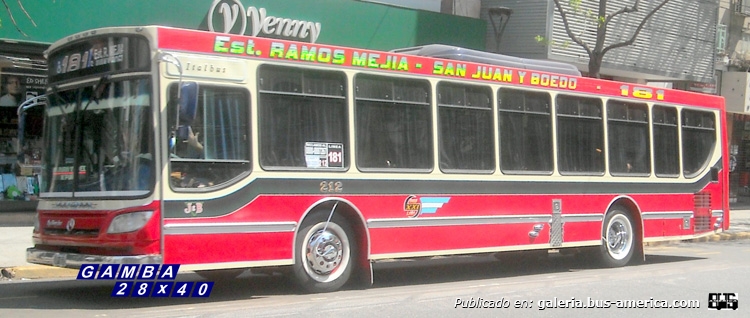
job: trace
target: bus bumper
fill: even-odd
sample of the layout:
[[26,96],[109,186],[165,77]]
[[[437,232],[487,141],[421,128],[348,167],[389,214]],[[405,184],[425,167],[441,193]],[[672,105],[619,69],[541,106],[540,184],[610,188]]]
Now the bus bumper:
[[145,255],[123,256],[114,256],[92,255],[74,253],[58,252],[41,250],[34,248],[28,248],[26,252],[26,258],[28,263],[47,265],[66,268],[78,269],[84,264],[90,264],[94,263],[99,264],[161,264],[163,260],[162,255]]

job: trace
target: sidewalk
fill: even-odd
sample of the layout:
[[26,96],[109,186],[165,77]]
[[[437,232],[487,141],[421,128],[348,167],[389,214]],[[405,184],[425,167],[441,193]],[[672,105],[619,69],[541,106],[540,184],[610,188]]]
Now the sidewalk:
[[[23,279],[64,277],[71,277],[77,275],[77,270],[38,265],[27,263],[25,252],[27,248],[32,246],[31,236],[34,213],[18,213],[11,215],[4,213],[0,213],[0,244],[3,248],[0,254],[0,269],[13,272],[14,280]],[[750,239],[750,209],[730,211],[730,227],[728,231],[688,241],[700,242],[745,239]],[[648,243],[649,246],[673,243],[679,241],[669,242]],[[0,280],[8,279],[0,276]]]

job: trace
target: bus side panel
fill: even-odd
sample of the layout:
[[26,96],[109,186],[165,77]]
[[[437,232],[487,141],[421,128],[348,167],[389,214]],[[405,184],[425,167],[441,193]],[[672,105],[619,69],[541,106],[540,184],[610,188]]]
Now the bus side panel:
[[248,261],[291,260],[292,252],[291,248],[294,234],[290,232],[283,233],[233,233],[211,234],[192,234],[164,235],[165,245],[164,259],[165,263],[191,264]]
[[382,254],[403,254],[407,256],[411,253],[417,254],[421,252],[476,249],[497,247],[516,246],[535,244],[549,244],[549,231],[541,231],[538,237],[532,238],[528,234],[534,228],[534,223],[524,223],[526,224],[486,225],[435,226],[404,228],[370,229],[370,233],[372,241],[371,254],[375,255]]

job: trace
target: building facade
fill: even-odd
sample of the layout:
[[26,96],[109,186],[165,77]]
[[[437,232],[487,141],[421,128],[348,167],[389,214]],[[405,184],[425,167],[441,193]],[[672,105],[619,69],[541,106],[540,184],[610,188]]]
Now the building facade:
[[[3,24],[0,28],[0,80],[5,95],[8,90],[7,82],[20,78],[21,91],[16,93],[16,104],[42,93],[45,84],[42,70],[46,67],[43,52],[52,42],[75,33],[98,27],[154,24],[211,31],[293,39],[311,42],[383,50],[437,43],[453,45],[522,57],[560,61],[575,64],[584,74],[588,69],[588,55],[579,45],[570,42],[559,13],[552,0],[284,0],[187,0],[176,3],[170,0],[79,0],[75,1],[8,1],[9,11],[0,13]],[[644,26],[633,45],[612,50],[604,57],[601,74],[605,78],[711,93],[720,93],[727,98],[729,114],[732,193],[733,200],[750,200],[750,72],[750,0],[672,0],[654,15]],[[41,137],[41,122],[31,113],[27,120],[26,143],[22,145],[13,144],[16,124],[15,107],[1,107],[0,112],[0,172],[10,173],[16,162],[15,151],[25,152],[28,161],[20,163],[33,166],[40,150],[34,145]],[[646,14],[661,1],[642,1],[640,10],[613,20],[607,44],[627,40]],[[277,18],[309,23],[311,31],[285,34],[272,25]],[[591,21],[579,17],[570,19],[575,33],[588,42],[595,41]],[[579,10],[597,12],[598,1],[582,1]],[[608,0],[609,8],[621,8],[634,2],[629,0]],[[15,174],[33,174],[33,170],[15,170]]]
[[716,63],[720,81],[718,85],[720,94],[726,98],[726,102],[728,114],[728,134],[730,158],[730,190],[732,198],[738,204],[750,204],[750,77],[748,72],[750,68],[750,0],[721,0],[717,30],[716,41],[717,58]]
[[[417,0],[413,1],[341,0],[183,0],[92,0],[58,1],[23,0],[19,1],[6,1],[7,10],[0,10],[0,82],[2,86],[0,98],[0,189],[7,194],[11,184],[20,189],[21,197],[33,197],[36,191],[33,187],[41,153],[42,123],[41,107],[31,108],[21,121],[25,124],[23,143],[18,138],[19,118],[17,114],[18,106],[25,101],[44,93],[46,82],[46,64],[43,52],[53,42],[86,30],[103,27],[135,25],[161,25],[218,32],[251,35],[380,50],[388,50],[425,44],[440,43],[478,49],[485,48],[485,22],[478,18],[480,0]],[[284,21],[293,21],[306,27],[297,29],[284,30],[278,25]]]

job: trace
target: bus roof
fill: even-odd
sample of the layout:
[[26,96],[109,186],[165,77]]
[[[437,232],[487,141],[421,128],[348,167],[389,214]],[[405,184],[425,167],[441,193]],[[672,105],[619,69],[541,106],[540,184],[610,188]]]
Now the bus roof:
[[535,70],[561,74],[580,76],[580,72],[574,65],[560,62],[522,58],[495,53],[480,51],[459,47],[440,44],[431,44],[429,45],[392,50],[392,52],[421,56],[441,58],[494,65],[510,67],[522,69]]
[[[128,34],[152,34],[157,42],[153,44],[156,49],[228,57],[247,58],[303,65],[312,65],[426,76],[472,83],[488,83],[572,93],[593,94],[646,102],[661,102],[724,109],[724,97],[688,91],[654,87],[642,84],[582,77],[573,65],[558,62],[518,58],[439,44],[394,50],[390,52],[293,41],[159,26],[118,27],[89,30],[55,42],[47,52],[53,51],[65,45],[94,36],[122,36]],[[210,75],[219,79],[226,75],[217,73]],[[201,77],[207,74],[194,74]]]

